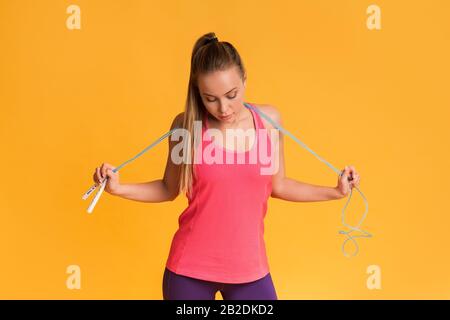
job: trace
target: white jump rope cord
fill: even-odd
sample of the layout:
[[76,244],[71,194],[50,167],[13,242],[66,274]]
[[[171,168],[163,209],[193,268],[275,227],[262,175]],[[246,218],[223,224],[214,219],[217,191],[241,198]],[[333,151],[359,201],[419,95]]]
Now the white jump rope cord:
[[[352,226],[346,223],[345,218],[345,211],[352,197],[352,187],[350,190],[350,194],[346,203],[342,211],[342,224],[350,230],[348,231],[340,230],[339,234],[347,235],[347,239],[343,243],[341,249],[344,255],[347,257],[355,256],[359,251],[359,247],[355,239],[363,237],[369,238],[373,236],[373,235],[366,231],[361,229],[360,227],[367,215],[368,211],[368,202],[361,190],[355,186],[356,190],[360,193],[364,201],[366,209],[362,217],[359,221],[356,226]],[[343,172],[339,170],[318,155],[305,144],[298,139],[292,134],[280,125],[276,123],[269,117],[259,110],[249,104],[244,102],[244,106],[253,110],[264,118],[276,128],[293,139],[298,144],[314,155],[317,158],[331,168],[336,173],[341,176]],[[174,128],[162,136],[135,156],[113,169],[113,172],[117,172],[123,167],[130,162],[141,156],[144,153],[158,144],[178,128]],[[104,190],[108,177],[100,184],[102,185],[86,211],[91,214],[95,206]],[[356,249],[354,253],[350,254],[345,251],[345,245],[350,239],[354,244]],[[93,191],[98,187],[95,183],[81,198],[85,201]],[[352,231],[360,232],[360,235],[350,235]]]

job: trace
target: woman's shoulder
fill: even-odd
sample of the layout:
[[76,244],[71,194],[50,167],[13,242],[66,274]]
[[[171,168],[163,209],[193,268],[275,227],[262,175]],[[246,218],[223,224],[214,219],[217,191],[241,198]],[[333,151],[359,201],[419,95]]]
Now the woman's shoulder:
[[[278,124],[281,124],[281,116],[279,111],[278,108],[273,105],[269,104],[260,104],[252,103],[252,106],[256,107],[260,111],[268,116],[274,121]],[[263,117],[261,117],[262,120],[265,127],[265,128],[270,129],[274,128],[272,124],[269,122]]]
[[181,112],[173,118],[171,126],[171,129],[178,128],[182,127],[184,120],[184,112]]

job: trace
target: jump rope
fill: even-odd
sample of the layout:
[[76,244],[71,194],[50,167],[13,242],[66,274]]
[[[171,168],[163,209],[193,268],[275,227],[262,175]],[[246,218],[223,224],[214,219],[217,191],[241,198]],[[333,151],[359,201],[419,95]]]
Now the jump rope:
[[[354,187],[361,195],[364,201],[365,207],[365,211],[358,223],[354,226],[349,225],[346,221],[345,217],[346,217],[345,211],[351,199],[353,192],[351,187],[347,202],[342,210],[341,217],[342,224],[349,230],[340,230],[338,234],[342,234],[348,237],[344,240],[341,249],[345,257],[350,257],[355,256],[359,251],[359,247],[355,239],[364,237],[369,238],[373,236],[372,234],[360,228],[360,227],[367,215],[368,211],[368,202],[362,191],[358,187],[354,186]],[[282,127],[261,111],[249,104],[244,102],[244,106],[257,112],[260,116],[264,118],[276,128],[293,139],[298,144],[314,155],[318,159],[332,169],[332,170],[340,176],[344,173],[322,158],[306,145],[287,130]],[[158,144],[167,137],[171,135],[171,133],[180,128],[174,128],[159,138],[135,156],[112,170],[114,173],[118,171],[130,162],[134,160]],[[88,214],[92,213],[94,208],[103,192],[107,182],[108,177],[106,177],[100,185],[100,188],[97,192],[94,198],[87,209]],[[345,246],[348,241],[352,241],[356,249],[351,255],[345,250]],[[97,187],[99,185],[95,184],[81,197],[85,201]],[[351,235],[352,231],[361,233],[356,235]],[[352,178],[348,178],[350,182]]]

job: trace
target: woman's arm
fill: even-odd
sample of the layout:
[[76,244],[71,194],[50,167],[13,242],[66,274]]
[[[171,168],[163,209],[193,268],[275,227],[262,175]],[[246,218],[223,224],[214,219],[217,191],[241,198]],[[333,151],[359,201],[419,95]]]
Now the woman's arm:
[[[302,182],[289,178],[285,176],[284,145],[284,136],[282,132],[273,127],[269,123],[265,123],[266,127],[272,129],[276,129],[278,132],[278,146],[274,152],[278,152],[278,157],[274,156],[274,160],[279,162],[275,167],[279,169],[272,175],[272,190],[271,197],[278,198],[284,200],[298,202],[308,202],[340,199],[346,196],[341,190],[341,188],[315,185]],[[261,108],[263,112],[268,114],[274,121],[282,126],[282,123],[280,114],[274,106],[266,106]]]
[[121,184],[117,191],[114,192],[113,195],[121,197],[125,199],[144,202],[163,202],[167,201],[172,200],[169,196],[167,189],[162,179],[141,183],[133,183]]
[[320,201],[333,200],[340,199],[344,197],[336,187],[332,187],[315,185],[302,182],[292,179],[286,177],[277,182],[279,183],[272,192],[272,197],[278,198],[289,201],[300,202],[307,202]]
[[[178,141],[171,141],[170,136],[168,137],[169,143],[169,149],[164,176],[164,178],[148,182],[140,183],[121,184],[118,189],[113,194],[120,197],[131,200],[145,202],[158,202],[173,201],[179,193],[178,187],[178,183],[181,165],[177,165],[171,161],[171,153],[172,149],[177,142]],[[172,123],[170,130],[171,130],[182,125],[183,113],[176,116]]]

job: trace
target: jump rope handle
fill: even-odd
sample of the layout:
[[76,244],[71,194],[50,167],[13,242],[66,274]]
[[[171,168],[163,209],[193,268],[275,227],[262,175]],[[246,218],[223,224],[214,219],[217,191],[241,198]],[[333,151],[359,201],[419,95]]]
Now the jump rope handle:
[[[101,184],[100,188],[93,199],[88,208],[87,211],[90,215],[92,213],[99,199],[103,192],[107,182],[108,178],[105,178],[103,182]],[[87,200],[87,197],[95,188],[93,190],[92,187],[88,191],[83,197],[84,199],[85,195]],[[90,190],[92,189],[92,191]]]
[[97,187],[97,184],[93,184],[95,185],[92,185],[89,189],[82,197],[83,200],[86,200],[90,195]]

